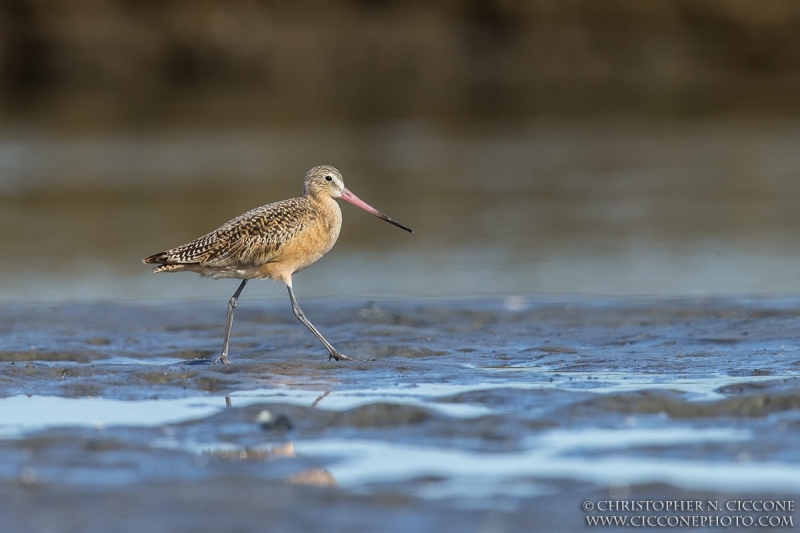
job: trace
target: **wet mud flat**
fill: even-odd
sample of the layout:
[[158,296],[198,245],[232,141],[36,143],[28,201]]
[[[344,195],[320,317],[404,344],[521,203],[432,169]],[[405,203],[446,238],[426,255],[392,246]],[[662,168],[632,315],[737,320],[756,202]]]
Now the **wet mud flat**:
[[[225,302],[159,306],[100,304],[0,306],[0,524],[3,531],[446,531],[570,531],[587,528],[587,517],[617,515],[729,518],[728,530],[748,530],[748,519],[778,516],[796,526],[796,503],[800,490],[800,300],[786,298],[686,300],[585,299],[563,300],[510,296],[493,298],[402,301],[311,301],[303,306],[308,316],[338,348],[358,361],[328,362],[326,352],[282,303],[243,303],[237,312],[231,346],[231,365],[211,365],[201,359],[218,355],[224,322]],[[701,510],[603,511],[605,501],[704,501]],[[793,503],[770,511],[727,510],[724,504],[746,499]]]

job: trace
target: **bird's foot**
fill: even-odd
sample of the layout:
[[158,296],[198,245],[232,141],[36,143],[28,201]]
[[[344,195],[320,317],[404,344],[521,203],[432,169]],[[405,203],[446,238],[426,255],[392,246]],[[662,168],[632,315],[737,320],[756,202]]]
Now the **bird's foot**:
[[338,361],[349,361],[354,360],[354,358],[344,355],[337,351],[333,351],[335,352],[330,352],[329,356],[329,360],[334,359]]
[[224,353],[214,360],[213,364],[217,364],[219,362],[223,364],[230,364],[227,354]]

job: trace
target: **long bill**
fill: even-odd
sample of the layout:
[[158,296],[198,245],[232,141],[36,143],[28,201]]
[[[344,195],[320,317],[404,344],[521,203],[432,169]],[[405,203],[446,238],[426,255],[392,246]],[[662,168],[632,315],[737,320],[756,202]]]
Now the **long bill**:
[[374,208],[359,198],[345,187],[341,198],[354,205],[394,225],[411,233],[415,233],[412,229],[395,220]]

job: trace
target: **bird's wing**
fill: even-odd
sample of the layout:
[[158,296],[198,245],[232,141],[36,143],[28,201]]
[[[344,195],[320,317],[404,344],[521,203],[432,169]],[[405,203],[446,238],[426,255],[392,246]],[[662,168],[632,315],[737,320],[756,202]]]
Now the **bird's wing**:
[[162,253],[146,258],[145,262],[156,262],[166,264],[198,264],[203,266],[214,267],[241,265],[262,265],[274,259],[284,244],[305,228],[307,223],[314,215],[304,198],[294,198],[253,209],[224,224],[215,230],[200,238]]

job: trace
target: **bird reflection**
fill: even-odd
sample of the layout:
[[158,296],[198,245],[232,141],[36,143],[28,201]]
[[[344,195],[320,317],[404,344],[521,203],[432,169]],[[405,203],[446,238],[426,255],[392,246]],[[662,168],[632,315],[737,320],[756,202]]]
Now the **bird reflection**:
[[[267,447],[246,447],[237,450],[223,449],[209,449],[206,454],[225,460],[236,461],[266,461],[295,458],[294,444],[290,441],[286,443]],[[324,468],[317,467],[305,469],[284,479],[290,483],[301,485],[309,485],[321,487],[337,487],[338,483],[332,474]],[[271,428],[277,420],[284,418],[289,419],[283,414],[274,419],[269,411],[263,410],[256,415],[255,420],[261,427],[265,428],[265,419],[269,418],[267,425]],[[311,406],[315,407],[333,391],[328,390],[315,399]],[[232,407],[232,401],[230,395],[225,395],[226,408]],[[283,429],[291,429],[290,425]]]
[[[209,450],[208,454],[224,460],[239,461],[266,461],[295,458],[294,446],[292,442],[266,448],[256,447],[247,447],[237,450],[225,450],[221,449]],[[332,474],[324,468],[319,467],[305,469],[284,479],[292,484],[309,485],[323,487],[337,487],[338,483]]]
[[320,395],[312,404],[311,406],[313,407],[317,407],[320,402],[332,392],[331,390],[327,390],[324,394]]

